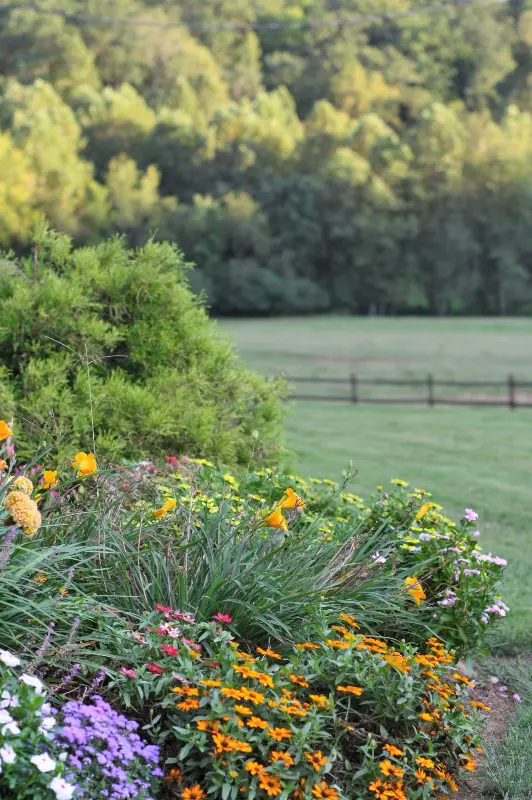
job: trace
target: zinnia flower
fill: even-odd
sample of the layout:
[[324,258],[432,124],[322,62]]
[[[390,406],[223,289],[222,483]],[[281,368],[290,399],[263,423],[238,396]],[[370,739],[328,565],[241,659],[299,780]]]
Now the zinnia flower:
[[159,521],[170,511],[176,506],[176,500],[172,498],[166,501],[161,508],[154,510],[153,514]]
[[277,528],[287,532],[288,529],[286,521],[283,516],[281,509],[277,508],[264,520],[264,524],[269,527]]
[[162,674],[165,672],[164,668],[158,665],[149,662],[146,664],[146,668],[154,674]]
[[4,440],[13,434],[12,430],[9,427],[5,421],[1,420],[0,421],[0,441]]
[[41,488],[46,490],[54,487],[58,485],[57,474],[58,474],[56,470],[45,470],[43,473],[43,481],[41,485]]
[[93,453],[78,452],[72,464],[73,467],[78,469],[78,475],[81,477],[85,477],[95,473],[97,470],[97,463]]
[[217,612],[217,613],[213,618],[213,619],[223,623],[227,623],[228,624],[232,622],[232,618],[230,615],[219,612]]

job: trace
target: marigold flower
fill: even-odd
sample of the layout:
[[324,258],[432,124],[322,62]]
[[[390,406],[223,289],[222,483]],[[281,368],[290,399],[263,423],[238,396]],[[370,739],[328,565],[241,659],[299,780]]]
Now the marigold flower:
[[32,481],[28,478],[26,476],[20,475],[10,484],[8,491],[12,492],[17,491],[25,494],[30,497],[34,488]]
[[175,507],[177,502],[175,499],[171,498],[166,501],[160,508],[153,511],[153,515],[158,519],[156,520],[161,520],[165,515]]
[[37,531],[41,524],[41,514],[35,502],[23,491],[10,491],[5,496],[3,502],[4,507],[13,521],[14,525],[21,528],[26,535],[33,536]]
[[52,488],[58,485],[57,474],[58,474],[56,470],[45,470],[43,473],[43,481],[41,485],[42,490],[46,490]]
[[427,598],[423,590],[419,581],[416,577],[407,577],[405,580],[405,585],[409,594],[411,595],[416,605],[420,605],[421,601]]
[[293,489],[287,488],[282,499],[280,503],[280,508],[292,509],[293,508],[298,508],[302,509],[306,507],[305,504],[299,496],[295,493]]
[[286,531],[288,530],[287,524],[285,519],[280,508],[273,511],[270,515],[268,515],[264,521],[264,524],[269,527],[276,528]]
[[310,753],[306,752],[305,754],[307,761],[313,768],[316,772],[320,772],[323,767],[328,763],[327,757],[324,757],[321,750],[314,753]]
[[250,773],[253,776],[259,775],[263,773],[265,769],[264,765],[263,765],[256,761],[251,760],[246,763],[245,767],[246,771]]
[[81,477],[85,477],[95,473],[97,470],[97,463],[93,453],[78,452],[72,464],[73,467],[78,469],[78,475]]
[[389,760],[385,759],[379,765],[380,770],[384,776],[389,777],[393,777],[402,778],[404,774],[404,770],[392,764]]
[[350,685],[345,686],[336,686],[337,691],[352,694],[356,696],[360,696],[363,692],[362,688]]
[[287,768],[294,764],[294,759],[289,753],[285,752],[275,751],[271,751],[270,758],[272,763],[276,763],[282,761],[284,766]]
[[199,701],[195,699],[189,698],[177,704],[177,708],[184,712],[188,712],[199,708]]
[[182,800],[202,800],[207,797],[206,793],[202,790],[199,784],[196,784],[189,788],[185,788],[181,794]]
[[383,749],[387,751],[389,755],[393,757],[397,757],[401,756],[405,753],[394,745],[387,744],[383,746]]
[[9,436],[13,435],[13,431],[12,431],[4,420],[0,420],[0,441],[2,441],[8,438]]
[[280,727],[271,728],[271,726],[268,730],[268,735],[272,738],[281,743],[284,739],[290,739],[293,733],[288,729]]
[[257,647],[257,653],[258,653],[263,656],[272,658],[280,660],[282,660],[282,656],[274,651],[268,648],[269,649],[263,649],[259,647]]
[[300,650],[318,650],[322,648],[318,645],[310,642],[308,642],[304,643],[296,644],[295,647]]

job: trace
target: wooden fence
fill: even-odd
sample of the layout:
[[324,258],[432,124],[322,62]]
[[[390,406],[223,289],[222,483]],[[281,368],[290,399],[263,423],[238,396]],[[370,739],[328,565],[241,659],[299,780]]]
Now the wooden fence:
[[[519,408],[532,408],[532,381],[517,381],[513,375],[509,375],[506,381],[472,381],[438,380],[430,373],[423,379],[362,378],[353,373],[346,378],[322,377],[286,377],[288,384],[298,384],[347,388],[342,396],[329,393],[291,393],[290,398],[295,400],[332,401],[358,403],[407,404],[422,404],[431,407],[438,405],[503,406],[513,410]],[[411,394],[403,396],[381,394],[376,396],[364,391],[368,387],[407,387],[416,389],[415,397]],[[458,390],[473,390],[473,395],[459,395]],[[488,390],[487,394],[480,394],[481,389]],[[444,389],[445,393],[437,391]]]

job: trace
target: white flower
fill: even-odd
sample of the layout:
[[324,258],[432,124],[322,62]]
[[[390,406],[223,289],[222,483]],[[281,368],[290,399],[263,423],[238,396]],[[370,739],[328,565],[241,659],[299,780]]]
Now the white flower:
[[43,716],[47,716],[50,715],[51,711],[51,704],[49,703],[44,703],[41,707],[38,713]]
[[56,722],[56,721],[53,717],[49,716],[44,718],[43,719],[40,727],[46,730],[50,730],[55,726]]
[[19,680],[27,685],[32,687],[35,689],[35,693],[39,696],[43,696],[46,692],[43,683],[37,677],[23,673],[19,678]]
[[57,762],[50,758],[47,752],[42,754],[32,756],[30,760],[32,764],[36,766],[40,772],[49,772],[55,769]]
[[59,755],[59,761],[64,762],[65,762],[68,756],[68,753],[65,751]]
[[3,690],[1,695],[2,699],[0,702],[0,708],[6,708],[10,707],[13,708],[19,706],[18,695],[11,695],[9,691]]
[[19,666],[21,662],[19,658],[10,652],[5,650],[0,650],[0,659],[6,666],[13,667]]
[[73,796],[76,787],[72,785],[63,780],[61,777],[56,777],[50,782],[49,786],[55,793],[57,800],[70,800]]
[[0,748],[0,758],[4,763],[9,764],[13,764],[16,759],[16,753],[10,745],[6,745]]
[[3,709],[0,709],[0,724],[10,723],[13,719],[9,712]]
[[21,731],[16,722],[13,721],[3,725],[1,732],[3,736],[8,732],[14,735],[19,735]]

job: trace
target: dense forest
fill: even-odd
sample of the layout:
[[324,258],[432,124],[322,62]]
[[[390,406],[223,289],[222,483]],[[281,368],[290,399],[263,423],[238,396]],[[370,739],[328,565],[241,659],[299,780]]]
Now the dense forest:
[[[479,3],[426,13],[423,0],[94,0],[43,0],[42,8],[67,12],[59,16],[24,10],[0,10],[0,247],[18,249],[29,243],[36,221],[44,214],[53,226],[70,234],[77,244],[93,243],[116,231],[136,246],[152,236],[173,240],[198,267],[192,274],[193,288],[205,291],[215,314],[274,314],[342,310],[355,313],[514,314],[532,313],[532,0]],[[361,20],[354,17],[398,12],[394,18]],[[69,18],[79,12],[114,20]]]

